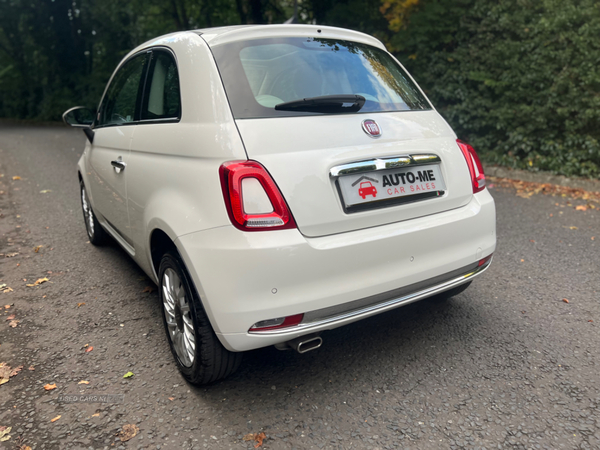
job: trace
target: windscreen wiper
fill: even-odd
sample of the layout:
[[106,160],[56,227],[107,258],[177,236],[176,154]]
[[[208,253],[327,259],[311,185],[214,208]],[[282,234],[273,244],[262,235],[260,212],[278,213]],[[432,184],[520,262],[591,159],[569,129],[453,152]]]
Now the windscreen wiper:
[[359,111],[363,106],[366,100],[362,95],[329,95],[302,99],[281,103],[276,105],[274,110],[289,111],[309,112],[330,113],[354,113]]

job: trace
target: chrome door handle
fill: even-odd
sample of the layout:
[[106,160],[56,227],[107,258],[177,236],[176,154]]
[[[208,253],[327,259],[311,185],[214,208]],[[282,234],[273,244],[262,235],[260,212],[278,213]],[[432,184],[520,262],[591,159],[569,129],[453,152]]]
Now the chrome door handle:
[[122,170],[124,170],[126,167],[126,163],[122,161],[118,160],[113,160],[112,162],[111,160],[111,165],[115,168]]

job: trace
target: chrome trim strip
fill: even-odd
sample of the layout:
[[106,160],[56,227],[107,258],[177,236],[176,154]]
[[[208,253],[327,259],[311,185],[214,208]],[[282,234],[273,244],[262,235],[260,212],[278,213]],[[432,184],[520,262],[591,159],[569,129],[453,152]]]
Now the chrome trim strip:
[[[382,312],[400,307],[445,291],[465,283],[471,280],[488,269],[493,259],[493,257],[484,265],[470,270],[466,273],[446,281],[417,291],[409,294],[391,299],[359,309],[339,314],[338,315],[307,323],[301,323],[295,326],[277,330],[248,332],[249,334],[260,335],[282,335],[290,333],[295,333],[299,331],[306,333],[316,329],[328,329],[326,326],[349,319],[359,320]],[[439,277],[434,277],[433,280],[439,279]]]
[[441,159],[438,155],[432,154],[417,154],[413,155],[406,155],[389,158],[378,158],[339,165],[330,169],[330,177],[335,177],[366,172],[392,169],[400,167],[440,163]]

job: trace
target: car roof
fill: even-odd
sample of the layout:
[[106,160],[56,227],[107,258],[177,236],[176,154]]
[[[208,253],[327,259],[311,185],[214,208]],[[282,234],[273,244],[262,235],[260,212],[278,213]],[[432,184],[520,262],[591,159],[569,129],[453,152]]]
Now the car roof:
[[175,32],[152,39],[133,49],[127,56],[128,57],[146,48],[154,46],[170,46],[169,43],[186,39],[197,39],[200,37],[211,47],[242,40],[249,40],[276,37],[313,37],[318,38],[347,40],[371,45],[385,50],[385,46],[376,38],[360,32],[341,28],[316,25],[292,24],[277,24],[273,25],[244,25],[221,27]]

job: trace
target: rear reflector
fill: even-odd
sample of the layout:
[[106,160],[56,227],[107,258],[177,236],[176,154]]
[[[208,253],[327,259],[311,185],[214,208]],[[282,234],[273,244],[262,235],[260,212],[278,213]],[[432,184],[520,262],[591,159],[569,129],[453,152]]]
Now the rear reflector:
[[285,328],[297,325],[301,322],[303,318],[303,314],[296,315],[261,321],[254,324],[249,330],[251,332],[259,332],[277,329]]
[[480,267],[488,263],[491,259],[493,255],[494,254],[490,254],[490,255],[478,261],[478,267]]
[[485,177],[483,167],[477,154],[473,147],[466,143],[460,140],[456,140],[466,160],[469,170],[471,178],[473,190],[473,193],[477,193],[485,189]]
[[237,228],[244,231],[261,231],[277,229],[289,229],[296,228],[296,224],[282,195],[275,183],[264,167],[256,161],[232,161],[222,165],[219,170],[224,198],[231,222]]

